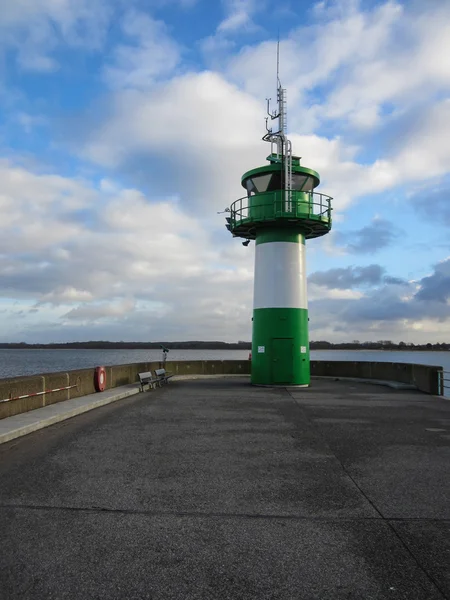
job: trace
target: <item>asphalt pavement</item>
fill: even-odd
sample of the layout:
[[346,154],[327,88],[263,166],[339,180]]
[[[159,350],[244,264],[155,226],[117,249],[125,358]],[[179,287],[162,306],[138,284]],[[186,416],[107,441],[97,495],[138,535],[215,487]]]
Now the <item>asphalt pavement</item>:
[[429,600],[450,598],[450,401],[413,391],[396,391],[365,383],[315,380],[310,388],[253,388],[245,378],[179,381],[105,406],[0,445],[0,594],[3,599],[144,599],[161,600],[182,599]]

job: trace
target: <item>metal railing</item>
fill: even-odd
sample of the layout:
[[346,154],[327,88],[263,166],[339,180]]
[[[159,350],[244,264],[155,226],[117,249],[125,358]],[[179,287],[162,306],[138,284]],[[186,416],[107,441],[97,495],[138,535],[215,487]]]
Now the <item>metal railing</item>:
[[3,403],[18,400],[34,397],[56,392],[73,389],[78,387],[78,383],[76,384],[52,389],[48,389],[43,391],[37,392],[16,396],[12,396],[12,393],[8,398],[0,399],[0,403]]
[[240,198],[231,204],[230,211],[230,222],[232,226],[248,220],[257,221],[272,220],[279,217],[284,218],[306,219],[310,218],[314,220],[331,222],[331,203],[332,197],[316,192],[301,192],[293,190],[289,196],[282,189],[278,192],[268,192]]

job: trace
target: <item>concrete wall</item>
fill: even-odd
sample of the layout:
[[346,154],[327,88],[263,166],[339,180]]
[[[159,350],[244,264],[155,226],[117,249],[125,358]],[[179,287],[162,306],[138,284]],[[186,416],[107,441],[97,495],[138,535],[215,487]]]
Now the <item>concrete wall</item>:
[[[0,379],[0,399],[4,399],[64,387],[75,385],[72,389],[49,393],[38,396],[23,399],[0,403],[0,419],[25,412],[69,399],[95,393],[94,378],[95,368],[89,368],[65,372],[47,373],[41,375],[21,377],[12,379]],[[137,373],[153,370],[160,365],[156,362],[139,363],[106,367],[106,389],[117,387],[138,381]]]
[[442,393],[439,384],[442,367],[406,363],[384,362],[328,361],[311,361],[311,375],[316,376],[347,377],[365,379],[369,379],[399,382],[416,386],[418,390],[431,394],[438,395]]
[[[23,377],[11,379],[6,379],[0,380],[0,401],[7,398],[42,392],[45,388],[45,381],[43,376],[35,376],[33,377]],[[43,401],[44,396],[37,396],[35,397],[12,401],[0,404],[0,418],[4,418],[16,414],[18,414],[44,406]]]
[[[0,403],[0,419],[62,401],[68,399],[95,393],[94,380],[95,368],[65,372],[49,373],[34,376],[5,379],[0,380],[0,399],[4,399],[72,385],[77,386],[69,390],[44,394],[40,396]],[[311,361],[311,371],[313,376],[347,377],[396,381],[414,385],[423,392],[437,395],[442,392],[439,387],[439,375],[442,371],[442,367],[401,363],[372,362]],[[251,361],[246,360],[232,360],[228,361],[179,361],[167,362],[166,368],[175,375],[250,374]],[[106,367],[106,389],[122,386],[138,381],[137,373],[153,370],[161,365],[157,362],[147,362],[112,366]]]
[[250,374],[251,363],[247,360],[208,361],[202,361],[175,361],[166,363],[166,369],[176,375],[184,375],[197,374],[201,375],[234,374]]

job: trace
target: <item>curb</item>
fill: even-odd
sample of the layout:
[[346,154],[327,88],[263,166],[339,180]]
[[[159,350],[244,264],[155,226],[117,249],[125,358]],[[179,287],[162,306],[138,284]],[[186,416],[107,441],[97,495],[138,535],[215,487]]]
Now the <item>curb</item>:
[[399,382],[387,380],[382,380],[366,378],[360,378],[340,376],[322,376],[311,376],[311,379],[324,379],[338,381],[342,380],[345,381],[350,381],[364,383],[368,383],[388,387],[397,390],[419,390],[415,385]]
[[239,373],[237,374],[197,374],[175,375],[172,377],[172,381],[192,380],[201,379],[214,379],[234,377],[245,377],[250,378],[250,374],[245,374]]
[[139,393],[139,388],[133,385],[133,388],[117,388],[122,390],[112,394],[110,390],[74,399],[68,400],[7,418],[0,421],[0,444],[2,444],[65,420],[114,402]]

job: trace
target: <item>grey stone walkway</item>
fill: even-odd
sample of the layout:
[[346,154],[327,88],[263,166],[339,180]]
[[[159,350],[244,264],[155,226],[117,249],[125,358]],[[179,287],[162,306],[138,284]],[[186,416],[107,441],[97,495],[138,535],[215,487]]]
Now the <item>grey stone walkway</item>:
[[0,589],[5,599],[286,599],[382,599],[429,600],[450,598],[450,401],[407,391],[393,391],[368,384],[316,380],[310,390],[253,388],[243,379],[177,381],[163,388],[116,402],[0,446],[0,529],[3,543],[0,558]]

